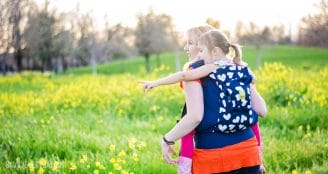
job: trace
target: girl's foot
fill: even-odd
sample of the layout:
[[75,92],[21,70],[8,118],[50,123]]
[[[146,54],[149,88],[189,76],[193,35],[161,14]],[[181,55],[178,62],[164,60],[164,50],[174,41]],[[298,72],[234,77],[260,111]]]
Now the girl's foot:
[[261,164],[260,167],[260,172],[258,173],[262,174],[265,174],[266,172],[265,168],[263,164]]
[[261,161],[260,170],[261,171],[258,173],[263,174],[266,172],[265,168],[263,164],[263,155],[262,146],[259,146],[259,153]]
[[178,160],[178,164],[177,162],[178,168],[178,174],[191,174],[192,160],[191,158],[180,156]]

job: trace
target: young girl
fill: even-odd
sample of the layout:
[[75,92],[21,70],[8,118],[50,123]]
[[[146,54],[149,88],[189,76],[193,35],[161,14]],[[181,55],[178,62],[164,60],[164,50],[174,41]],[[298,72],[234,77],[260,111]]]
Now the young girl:
[[[215,32],[219,32],[220,34],[216,36],[222,37],[224,38],[218,38],[218,40],[228,41],[220,44],[227,44],[220,47],[221,48],[215,47],[209,49],[214,50],[213,55],[209,53],[207,47],[214,43],[208,43],[211,42],[211,38],[206,38],[206,36],[203,37],[202,42],[203,44],[198,45],[197,51],[201,54],[196,56],[200,56],[201,58],[221,56],[221,64],[222,62],[226,65],[233,64],[242,65],[246,65],[241,60],[241,52],[239,46],[234,44],[230,44],[224,34],[218,31],[212,31]],[[189,81],[201,78],[207,76],[211,72],[217,69],[217,63],[205,61],[206,64],[196,69],[188,71],[180,72],[174,74],[156,81],[144,81],[144,90],[148,91],[154,87],[162,85],[172,84],[181,81]],[[266,114],[266,110],[265,103],[261,96],[257,92],[254,87],[251,87],[251,95],[252,107],[259,115],[263,116]],[[192,138],[194,131],[185,137],[190,138],[182,144],[181,150],[182,154],[180,152],[179,162],[184,161],[186,152],[194,150],[190,148],[193,144]],[[260,152],[261,154],[261,144],[259,128],[258,123],[251,127],[257,139]],[[226,57],[229,52],[230,46],[234,49],[236,54],[233,60]],[[193,152],[189,152],[186,158],[190,159]],[[191,53],[186,49],[187,45],[185,48],[189,58]],[[264,167],[261,163],[261,169],[264,173]],[[253,84],[255,81],[255,77],[253,74]]]

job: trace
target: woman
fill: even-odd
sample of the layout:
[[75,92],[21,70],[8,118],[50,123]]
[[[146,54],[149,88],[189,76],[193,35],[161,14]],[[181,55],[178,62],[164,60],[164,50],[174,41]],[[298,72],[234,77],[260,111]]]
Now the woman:
[[[194,151],[193,162],[193,173],[232,173],[236,172],[249,173],[259,173],[260,158],[257,146],[257,142],[251,129],[247,128],[246,130],[237,132],[232,134],[213,133],[206,130],[211,130],[216,126],[216,120],[213,120],[217,115],[219,99],[215,94],[217,90],[217,86],[214,80],[210,78],[206,78],[206,84],[201,87],[197,81],[188,82],[184,82],[187,110],[187,115],[168,133],[163,137],[162,144],[162,152],[165,159],[170,163],[174,162],[167,153],[174,152],[172,146],[175,141],[195,128],[196,128],[196,134],[195,141],[197,149]],[[200,45],[202,57],[207,64],[219,60],[230,60],[226,57],[229,51],[229,47],[233,47],[239,56],[241,56],[240,50],[234,45],[230,44],[225,35],[219,31],[207,32],[202,38],[203,41]],[[261,112],[266,112],[265,103],[263,106]],[[254,92],[255,88],[251,88],[252,92]],[[204,113],[204,119],[201,118]]]

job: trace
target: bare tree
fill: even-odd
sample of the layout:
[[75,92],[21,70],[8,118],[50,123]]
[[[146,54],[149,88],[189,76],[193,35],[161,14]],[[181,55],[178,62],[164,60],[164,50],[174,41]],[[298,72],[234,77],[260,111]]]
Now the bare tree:
[[11,2],[8,0],[4,0],[0,1],[0,41],[1,39],[0,46],[0,51],[2,52],[0,64],[1,64],[1,69],[3,74],[6,74],[7,72],[8,67],[7,62],[7,55],[8,55],[11,44],[11,39],[12,39],[11,35],[12,27],[10,27],[9,19],[10,15],[10,10]]
[[[272,43],[271,37],[271,31],[269,27],[266,27],[262,28],[257,25],[253,22],[250,22],[248,27],[243,27],[244,25],[240,22],[238,22],[236,28],[239,29],[235,31],[239,32],[235,34],[239,36],[239,41],[243,44],[247,44],[254,45],[256,50],[256,57],[257,67],[259,67],[261,63],[261,50],[263,45]],[[242,27],[244,28],[242,32]]]
[[177,47],[178,49],[178,34],[175,30],[171,16],[164,14],[159,14],[161,15],[157,15],[156,18],[157,24],[154,26],[158,26],[156,28],[157,34],[156,35],[157,39],[155,40],[156,50],[156,57],[157,67],[159,67],[161,63],[160,58],[160,54],[163,52],[171,51],[172,50],[176,50]]
[[286,40],[285,32],[286,34],[285,30],[285,26],[282,24],[278,25],[276,25],[272,27],[271,31],[272,35],[272,40],[276,43],[284,43],[285,38]]
[[50,12],[48,8],[50,2],[46,1],[46,2],[41,10],[35,10],[32,14],[31,12],[29,18],[25,32],[27,46],[31,56],[41,61],[42,70],[53,70],[52,60],[54,53],[53,51],[55,30],[56,18],[54,14],[54,11]]
[[9,26],[12,28],[10,32],[11,38],[11,47],[13,48],[14,54],[13,54],[16,66],[19,72],[22,68],[23,50],[22,45],[23,47],[23,32],[22,34],[23,28],[23,21],[26,17],[29,9],[29,4],[30,4],[29,0],[12,0],[7,3],[6,9],[7,7],[8,11],[8,15],[9,14],[8,18],[9,22]]
[[77,37],[77,44],[74,52],[74,56],[83,64],[81,65],[87,65],[90,63],[89,59],[91,56],[91,52],[90,48],[92,41],[91,41],[93,38],[92,34],[94,29],[93,25],[94,26],[93,20],[89,12],[88,14],[83,14],[76,19],[75,19],[77,23],[77,31],[76,31],[78,36]]
[[171,49],[170,45],[175,44],[173,38],[171,30],[173,30],[172,21],[170,16],[162,14],[163,15],[157,15],[150,9],[146,15],[140,14],[137,16],[138,22],[136,29],[136,34],[135,32],[136,37],[135,44],[138,49],[140,54],[144,55],[146,62],[146,69],[149,73],[150,69],[150,64],[149,59],[151,54],[158,54],[162,52],[167,50]]
[[[134,56],[138,53],[134,45],[135,39],[134,30],[131,28],[122,26],[120,23],[114,26],[110,27],[107,23],[106,26],[105,33],[107,34],[106,37],[106,53],[105,55],[107,56],[105,60],[101,60],[103,61],[107,60],[109,58],[110,60],[123,59]],[[125,66],[123,61],[121,61],[120,64],[120,71],[123,72],[125,71]]]
[[315,5],[317,6],[319,11],[315,14],[306,16],[302,19],[302,23],[299,29],[299,41],[298,39],[299,44],[306,45],[324,47],[328,48],[328,0],[321,0],[319,4]]
[[130,57],[136,54],[136,50],[132,47],[134,47],[133,43],[135,38],[133,29],[126,27],[125,27],[120,24],[116,24],[115,26],[111,27],[107,26],[105,31],[107,35],[107,48],[109,57],[113,59],[119,59],[123,58]]
[[56,67],[56,72],[60,72],[64,71],[67,67],[64,65],[66,65],[64,61],[67,56],[71,55],[71,51],[73,50],[73,35],[69,30],[65,30],[65,29],[61,27],[54,36],[53,49],[52,53],[53,52],[54,53],[53,57],[55,57]]
[[1,38],[0,48],[3,52],[2,57],[1,64],[3,68],[1,69],[6,69],[7,63],[7,55],[9,54],[9,50],[13,48],[13,57],[15,61],[12,65],[14,69],[20,71],[22,68],[23,51],[22,45],[23,47],[22,40],[22,28],[24,25],[24,20],[26,17],[27,12],[29,8],[29,0],[2,0],[0,3],[0,10],[1,8],[0,15],[0,40]]

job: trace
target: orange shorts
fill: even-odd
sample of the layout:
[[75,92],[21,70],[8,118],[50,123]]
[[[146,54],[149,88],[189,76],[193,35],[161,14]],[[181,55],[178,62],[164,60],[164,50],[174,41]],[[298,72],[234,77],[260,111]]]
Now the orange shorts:
[[245,141],[232,145],[221,148],[211,149],[195,149],[192,160],[192,173],[197,174],[207,174],[212,173],[227,172],[241,168],[245,167],[249,167],[253,166],[260,165],[260,160],[258,148],[258,143],[255,137],[254,137]]

